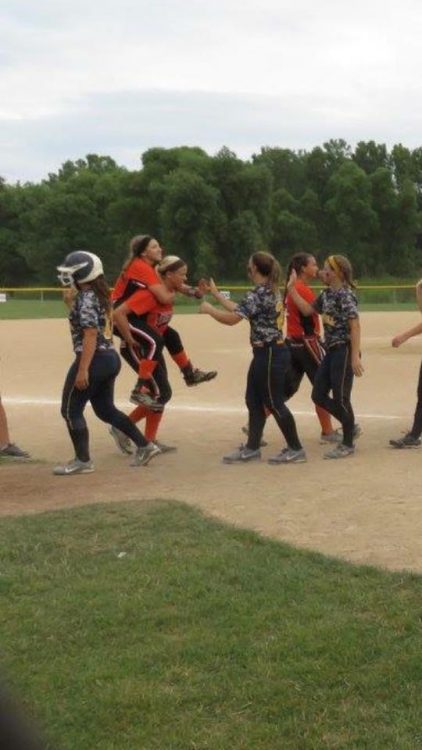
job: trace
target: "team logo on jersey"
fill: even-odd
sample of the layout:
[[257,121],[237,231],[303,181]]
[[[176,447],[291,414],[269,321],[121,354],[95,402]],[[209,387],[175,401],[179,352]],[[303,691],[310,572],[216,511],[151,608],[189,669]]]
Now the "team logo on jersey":
[[282,331],[283,329],[284,322],[285,316],[285,309],[284,305],[282,301],[280,301],[276,303],[276,323],[278,330]]
[[333,327],[335,326],[335,319],[330,315],[326,313],[325,312],[322,316],[322,321],[324,326]]

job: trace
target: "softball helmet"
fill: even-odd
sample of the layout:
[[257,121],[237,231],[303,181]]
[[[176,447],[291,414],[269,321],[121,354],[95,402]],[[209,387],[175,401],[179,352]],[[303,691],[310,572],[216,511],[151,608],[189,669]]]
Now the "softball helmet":
[[85,251],[80,250],[69,253],[66,257],[62,265],[57,267],[58,273],[58,279],[63,286],[73,286],[79,283],[86,283],[94,280],[103,274],[103,266],[99,257],[92,253]]

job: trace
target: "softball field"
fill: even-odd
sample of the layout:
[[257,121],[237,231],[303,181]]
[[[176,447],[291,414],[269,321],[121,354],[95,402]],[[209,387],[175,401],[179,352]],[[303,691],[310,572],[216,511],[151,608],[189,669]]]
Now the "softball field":
[[[314,549],[352,561],[396,569],[422,570],[422,524],[420,483],[422,450],[398,451],[388,448],[388,439],[399,435],[409,427],[416,402],[416,387],[421,355],[421,340],[413,339],[397,350],[391,348],[391,336],[419,322],[418,312],[368,313],[362,314],[362,348],[365,377],[355,380],[352,402],[363,432],[354,457],[338,461],[323,461],[324,446],[319,444],[319,427],[310,398],[310,388],[306,381],[290,404],[296,416],[300,434],[308,455],[308,464],[270,467],[265,459],[279,451],[282,441],[275,424],[269,421],[265,434],[269,444],[264,450],[262,463],[230,467],[221,463],[221,456],[241,443],[241,426],[245,424],[244,387],[249,358],[248,326],[224,327],[205,316],[193,315],[176,316],[174,322],[196,367],[219,370],[217,380],[194,388],[187,388],[173,362],[168,362],[174,397],[162,421],[160,440],[179,446],[177,453],[156,457],[147,468],[130,468],[128,458],[118,453],[107,429],[87,409],[96,473],[83,476],[53,477],[52,466],[73,456],[70,443],[59,409],[61,387],[72,356],[67,320],[2,321],[0,388],[7,411],[12,439],[32,453],[33,462],[0,464],[1,491],[0,515],[26,514],[90,503],[131,500],[174,499],[196,505],[208,514],[298,546]],[[135,378],[124,362],[117,384],[117,403],[128,412],[131,408],[127,398]]]

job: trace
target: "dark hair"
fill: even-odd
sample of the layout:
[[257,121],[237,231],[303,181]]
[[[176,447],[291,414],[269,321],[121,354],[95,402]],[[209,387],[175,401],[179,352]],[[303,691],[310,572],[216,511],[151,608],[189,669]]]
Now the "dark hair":
[[153,238],[149,235],[136,235],[130,240],[129,247],[129,254],[123,266],[122,271],[126,270],[127,268],[134,259],[140,257],[146,249]]
[[110,289],[104,275],[99,275],[94,281],[88,282],[91,288],[95,293],[98,299],[106,314],[110,313],[112,308],[110,296]]
[[313,256],[311,253],[302,252],[298,252],[292,256],[286,270],[286,279],[283,300],[284,303],[288,294],[287,289],[287,284],[293,269],[299,275],[301,272],[303,267],[307,265],[309,261]]
[[282,274],[280,264],[272,254],[262,251],[258,251],[251,256],[250,260],[255,266],[261,275],[267,278],[266,284],[271,286],[273,292],[277,292],[280,286]]
[[353,279],[353,271],[351,263],[347,257],[340,255],[331,255],[327,258],[326,262],[330,267],[338,276],[345,286],[356,289],[356,285]]

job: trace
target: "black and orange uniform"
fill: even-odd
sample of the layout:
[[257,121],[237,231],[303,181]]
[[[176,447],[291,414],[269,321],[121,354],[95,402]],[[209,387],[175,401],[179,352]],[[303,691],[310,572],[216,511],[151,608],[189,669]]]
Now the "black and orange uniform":
[[[142,348],[143,342],[141,328],[144,325],[155,332],[158,336],[163,337],[166,332],[173,314],[173,304],[160,304],[153,294],[147,290],[139,290],[126,299],[126,305],[131,310],[128,319],[132,334]],[[153,377],[153,383],[156,393],[157,403],[164,407],[170,400],[172,396],[172,390],[169,382],[167,369],[162,350],[158,355]],[[141,405],[132,411],[129,417],[134,423],[145,417],[146,423],[145,436],[147,440],[154,441],[156,436],[163,412],[152,411]],[[122,355],[134,371],[138,371],[139,362],[135,351],[128,347],[122,350]]]
[[288,447],[294,450],[300,450],[302,446],[299,439],[294,418],[285,403],[286,380],[290,369],[290,352],[284,341],[283,332],[284,307],[280,293],[274,293],[269,285],[259,284],[242,299],[234,310],[236,314],[248,320],[250,325],[250,340],[253,356],[247,376],[246,403],[249,414],[248,439],[247,448],[258,451],[268,411],[272,414],[286,440]]
[[[112,338],[111,315],[105,311],[94,291],[90,289],[78,291],[69,314],[69,320],[74,351],[76,356],[69,370],[63,387],[61,413],[66,422],[75,451],[76,458],[83,462],[90,462],[89,449],[89,435],[84,413],[85,406],[89,401],[97,417],[106,423],[110,424],[128,436],[138,447],[145,446],[147,442],[142,434],[126,415],[114,406],[114,384],[121,367],[121,361],[113,345]],[[83,390],[75,388],[75,380],[83,347],[84,329],[97,329],[96,349],[89,368],[89,386]]]
[[[131,323],[132,334],[136,335],[137,340],[142,342],[142,357],[139,361],[138,374],[141,381],[147,381],[152,377],[162,352],[164,345],[173,359],[180,369],[187,383],[193,371],[192,365],[185,351],[179,334],[174,328],[167,326],[162,332],[157,330],[146,321],[145,316],[133,316]],[[146,291],[150,286],[163,283],[155,268],[150,265],[142,258],[135,258],[117,279],[112,295],[112,300],[115,307],[129,299],[135,292]],[[126,342],[122,341],[120,349],[122,356],[129,361],[126,353],[128,348]]]
[[352,289],[345,287],[334,289],[329,287],[321,292],[313,304],[315,311],[321,315],[324,328],[324,338],[326,354],[315,376],[312,397],[313,401],[334,416],[342,424],[344,445],[352,448],[355,422],[353,410],[351,403],[351,393],[354,377],[351,361],[350,330],[349,321],[358,317],[357,299]]
[[[291,357],[291,370],[287,385],[286,395],[289,400],[298,390],[305,374],[313,385],[317,370],[325,355],[325,351],[320,337],[321,329],[319,316],[316,312],[310,316],[303,315],[288,292],[285,298],[286,320],[286,341],[290,349]],[[295,284],[295,289],[302,298],[312,305],[316,299],[314,291],[299,278]],[[323,434],[329,434],[333,432],[330,416],[324,409],[316,404],[316,410],[321,426]]]

